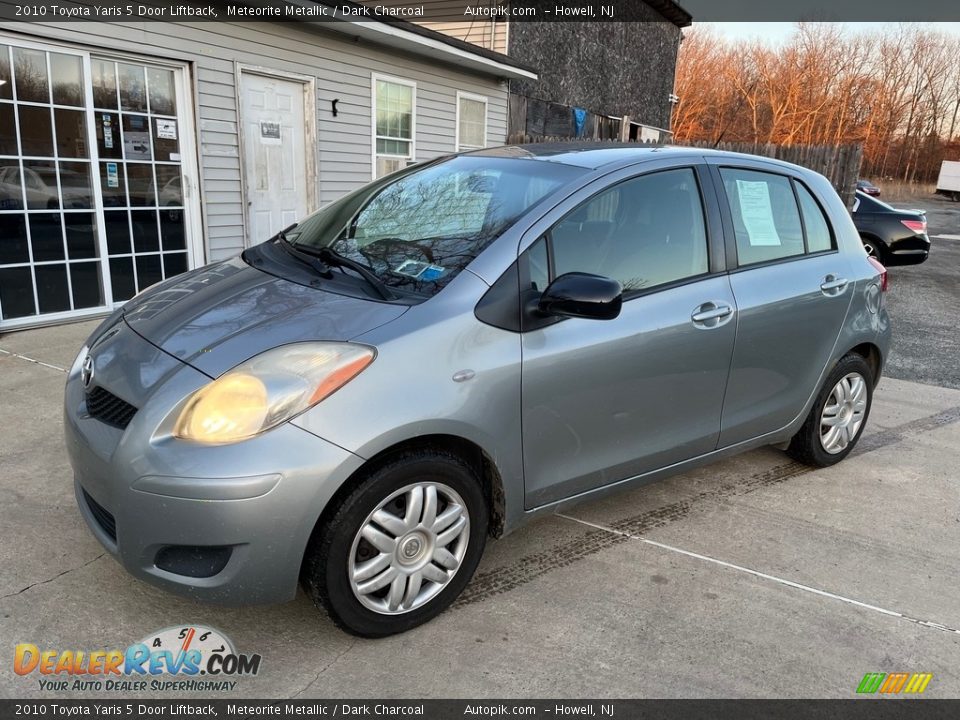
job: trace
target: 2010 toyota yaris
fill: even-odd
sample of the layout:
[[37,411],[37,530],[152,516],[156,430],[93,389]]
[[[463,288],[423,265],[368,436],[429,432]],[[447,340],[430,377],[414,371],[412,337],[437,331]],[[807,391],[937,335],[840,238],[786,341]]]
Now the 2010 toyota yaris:
[[236,257],[161,283],[119,309],[92,334],[69,373],[65,398],[66,435],[81,513],[100,542],[136,577],[189,596],[231,603],[275,602],[294,598],[298,581],[344,630],[371,637],[405,631],[437,615],[458,596],[475,571],[488,536],[502,536],[536,515],[759,446],[779,443],[797,460],[823,467],[847,456],[863,431],[889,343],[883,267],[867,258],[849,214],[826,179],[808,170],[767,159],[689,149],[543,145],[492,149],[419,164],[372,183]]

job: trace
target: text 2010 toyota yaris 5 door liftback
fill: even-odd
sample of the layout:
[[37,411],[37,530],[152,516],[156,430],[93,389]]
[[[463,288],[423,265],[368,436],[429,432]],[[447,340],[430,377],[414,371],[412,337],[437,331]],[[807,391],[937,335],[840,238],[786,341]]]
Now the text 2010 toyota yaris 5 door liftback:
[[477,566],[487,535],[500,536],[542,511],[661,477],[759,445],[784,443],[792,457],[823,467],[845,458],[863,431],[889,342],[882,267],[869,261],[843,204],[823,176],[768,159],[681,149],[532,146],[500,148],[424,163],[376,181],[239,256],[159,284],[114,313],[91,337],[70,371],[65,393],[66,434],[81,512],[97,538],[134,576],[193,597],[236,603],[283,601],[295,596],[297,578],[343,629],[375,637],[409,629],[436,615],[459,595]]

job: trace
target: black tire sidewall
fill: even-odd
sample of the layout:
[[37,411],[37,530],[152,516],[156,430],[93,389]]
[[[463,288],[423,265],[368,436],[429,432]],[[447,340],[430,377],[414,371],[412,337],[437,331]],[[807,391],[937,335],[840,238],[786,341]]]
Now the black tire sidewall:
[[867,245],[874,249],[874,257],[882,263],[885,263],[885,253],[883,248],[880,243],[872,239],[862,238],[862,243],[866,249]]
[[[328,612],[338,625],[349,632],[366,637],[381,637],[406,631],[431,619],[448,607],[462,591],[473,575],[483,551],[487,534],[488,512],[480,481],[470,466],[454,456],[437,453],[418,453],[398,457],[377,468],[346,498],[323,529],[306,580],[309,589],[316,592]],[[469,514],[470,525],[468,546],[462,562],[455,576],[441,592],[422,607],[400,615],[382,615],[363,606],[354,594],[348,576],[348,559],[356,534],[371,511],[397,490],[415,482],[432,482],[446,484],[460,495]]]
[[[835,464],[843,460],[856,446],[867,424],[872,407],[873,387],[874,382],[870,366],[860,355],[852,354],[842,358],[828,376],[812,409],[804,430],[809,436],[803,439],[808,443],[817,465],[822,467]],[[823,447],[820,436],[820,420],[827,401],[833,389],[842,377],[854,372],[860,374],[866,384],[867,402],[863,419],[857,433],[847,446],[841,452],[833,454],[827,452]]]

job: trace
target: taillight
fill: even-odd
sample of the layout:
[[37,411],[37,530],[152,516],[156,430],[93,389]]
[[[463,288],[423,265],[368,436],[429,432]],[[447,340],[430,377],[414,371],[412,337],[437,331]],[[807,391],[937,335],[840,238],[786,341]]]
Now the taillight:
[[889,285],[888,272],[884,265],[880,261],[873,257],[868,257],[868,260],[880,274],[880,288],[882,292],[887,292]]
[[919,221],[917,220],[901,220],[901,223],[916,234],[925,234],[927,230],[927,224],[926,220]]

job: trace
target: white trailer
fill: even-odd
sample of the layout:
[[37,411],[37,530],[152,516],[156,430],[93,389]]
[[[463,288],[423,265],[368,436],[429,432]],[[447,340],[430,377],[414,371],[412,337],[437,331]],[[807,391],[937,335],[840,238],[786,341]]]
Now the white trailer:
[[936,193],[944,195],[955,201],[960,201],[960,161],[943,161],[937,184]]

